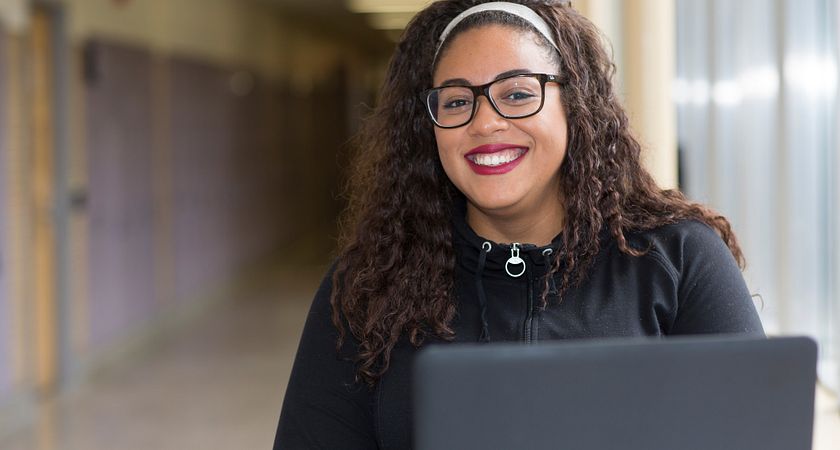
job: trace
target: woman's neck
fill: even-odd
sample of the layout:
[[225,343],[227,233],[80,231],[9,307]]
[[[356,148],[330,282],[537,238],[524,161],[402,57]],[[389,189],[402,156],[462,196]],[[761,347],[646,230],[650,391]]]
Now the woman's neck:
[[467,207],[467,222],[476,234],[497,243],[526,243],[541,246],[548,245],[562,231],[565,219],[565,210],[560,201],[548,208],[531,209],[532,213],[527,214],[484,211],[468,202]]

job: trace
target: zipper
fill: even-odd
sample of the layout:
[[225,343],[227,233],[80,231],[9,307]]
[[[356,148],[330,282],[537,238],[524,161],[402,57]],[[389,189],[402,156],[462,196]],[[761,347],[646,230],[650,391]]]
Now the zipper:
[[[527,293],[526,295],[527,309],[523,332],[525,343],[530,344],[536,340],[536,328],[534,298],[534,287],[533,272],[527,270],[527,266],[524,260],[520,257],[521,243],[512,243],[510,246],[511,255],[505,264],[505,270],[510,277],[514,278],[518,278],[527,272]],[[529,244],[525,247],[531,247]]]
[[529,344],[533,343],[535,339],[534,332],[534,304],[533,291],[534,293],[532,272],[528,270],[527,299],[527,309],[524,327],[525,343]]
[[516,278],[520,277],[526,270],[526,265],[523,259],[519,256],[520,252],[520,243],[511,243],[511,257],[506,261],[505,266],[505,270],[509,276]]

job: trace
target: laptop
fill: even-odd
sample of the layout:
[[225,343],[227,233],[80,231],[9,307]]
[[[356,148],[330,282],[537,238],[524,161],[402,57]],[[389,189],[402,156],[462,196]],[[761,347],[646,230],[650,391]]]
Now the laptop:
[[438,345],[425,348],[414,361],[414,447],[419,450],[461,449],[678,450],[812,450],[817,348],[813,340],[803,337],[775,338],[769,339],[718,335],[656,339],[642,338],[555,342],[528,345],[515,343]]

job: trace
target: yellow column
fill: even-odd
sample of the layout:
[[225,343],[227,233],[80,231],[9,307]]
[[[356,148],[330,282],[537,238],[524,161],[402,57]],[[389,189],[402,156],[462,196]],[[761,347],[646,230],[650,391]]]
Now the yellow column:
[[622,45],[624,64],[622,68],[625,102],[634,129],[645,150],[643,156],[646,166],[662,188],[676,188],[678,169],[676,126],[676,110],[672,100],[672,82],[675,72],[675,6],[673,0],[625,0],[623,4],[623,34]]
[[57,364],[56,333],[57,329],[55,281],[55,236],[52,216],[53,212],[54,161],[53,156],[54,140],[52,75],[51,23],[46,13],[37,10],[33,16],[30,53],[32,60],[32,124],[31,133],[32,155],[32,173],[31,186],[33,213],[32,234],[33,268],[32,291],[34,306],[35,382],[40,391],[47,392],[53,388],[56,380]]
[[621,18],[622,0],[579,0],[572,3],[573,7],[596,25],[611,42],[617,57],[620,53],[620,47],[616,47],[621,43]]

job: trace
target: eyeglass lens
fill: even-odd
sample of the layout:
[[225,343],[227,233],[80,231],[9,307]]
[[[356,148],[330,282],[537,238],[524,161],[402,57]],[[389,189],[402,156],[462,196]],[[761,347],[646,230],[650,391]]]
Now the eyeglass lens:
[[[488,92],[493,107],[502,116],[508,118],[524,117],[536,113],[540,108],[543,96],[541,81],[537,77],[523,76],[518,76],[499,80],[489,85]],[[428,105],[434,119],[441,127],[454,127],[466,124],[471,120],[474,113],[476,100],[473,88],[460,86],[452,86],[435,89],[429,92]]]

